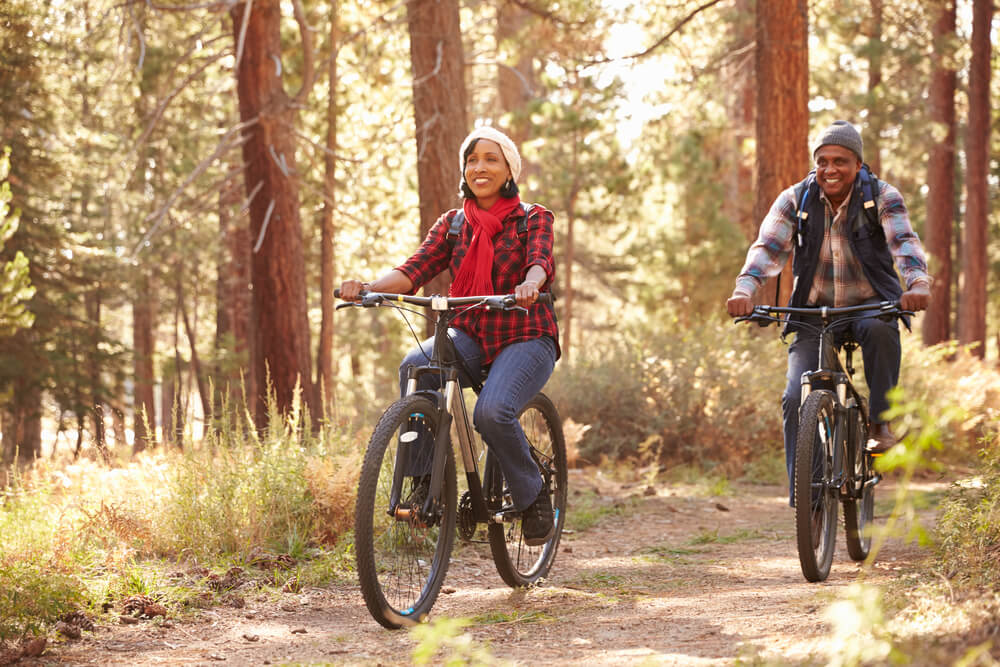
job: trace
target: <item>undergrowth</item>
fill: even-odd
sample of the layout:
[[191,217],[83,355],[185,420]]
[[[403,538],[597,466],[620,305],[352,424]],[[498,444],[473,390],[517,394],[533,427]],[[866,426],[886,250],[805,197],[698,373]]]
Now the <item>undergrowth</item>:
[[317,429],[297,407],[284,417],[271,405],[269,425],[258,432],[245,415],[232,412],[201,440],[185,437],[181,450],[158,448],[109,468],[85,459],[67,465],[43,460],[21,473],[14,472],[0,499],[0,645],[40,633],[70,611],[84,610],[92,614],[115,608],[130,595],[150,595],[163,604],[181,606],[230,592],[237,582],[252,578],[261,584],[302,586],[344,576],[360,459],[360,442],[348,428],[323,423]]

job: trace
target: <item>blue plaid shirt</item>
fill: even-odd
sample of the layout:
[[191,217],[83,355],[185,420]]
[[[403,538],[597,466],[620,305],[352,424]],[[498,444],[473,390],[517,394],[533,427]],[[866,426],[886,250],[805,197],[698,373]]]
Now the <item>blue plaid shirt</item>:
[[[849,245],[846,221],[849,198],[834,212],[825,194],[820,192],[826,210],[824,239],[809,297],[809,305],[846,306],[861,303],[876,294]],[[746,261],[737,279],[734,293],[751,297],[767,279],[780,274],[794,247],[797,209],[793,185],[778,196],[760,227],[758,237],[748,251]],[[878,214],[890,251],[907,290],[918,282],[930,283],[924,251],[919,238],[912,228],[902,197],[897,188],[879,180]],[[857,224],[866,224],[860,215]]]

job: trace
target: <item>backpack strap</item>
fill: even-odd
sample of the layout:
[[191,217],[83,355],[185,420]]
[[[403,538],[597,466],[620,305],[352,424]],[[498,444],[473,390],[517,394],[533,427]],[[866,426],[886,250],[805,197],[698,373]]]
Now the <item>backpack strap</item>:
[[804,228],[808,215],[808,210],[807,206],[809,194],[815,182],[815,170],[811,170],[805,180],[796,185],[794,193],[794,202],[796,206],[796,234],[797,244],[800,248],[803,244]]
[[[464,211],[459,210],[452,219],[447,234],[448,243],[452,246],[454,246],[460,234],[462,226],[465,222],[465,218]],[[525,213],[517,221],[517,232],[520,237],[527,232],[527,219],[534,208],[536,204],[524,204],[523,206]]]
[[863,164],[858,176],[861,186],[863,211],[870,225],[881,229],[881,224],[879,218],[877,201],[879,190],[877,177],[871,171],[867,164]]

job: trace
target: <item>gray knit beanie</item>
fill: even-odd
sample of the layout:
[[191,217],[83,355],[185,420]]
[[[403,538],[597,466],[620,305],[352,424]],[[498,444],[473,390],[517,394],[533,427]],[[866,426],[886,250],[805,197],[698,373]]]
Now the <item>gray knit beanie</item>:
[[853,125],[843,120],[837,120],[820,133],[814,145],[813,158],[820,147],[827,145],[838,145],[846,148],[854,152],[859,160],[863,161],[863,143],[861,135]]

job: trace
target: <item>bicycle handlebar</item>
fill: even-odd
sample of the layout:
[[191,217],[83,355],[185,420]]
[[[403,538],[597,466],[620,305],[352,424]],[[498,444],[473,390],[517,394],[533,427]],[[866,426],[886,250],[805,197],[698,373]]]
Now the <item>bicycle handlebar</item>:
[[[357,306],[362,307],[376,307],[387,301],[400,302],[418,306],[429,307],[437,311],[449,310],[463,306],[481,305],[490,308],[509,310],[517,307],[515,294],[454,297],[448,297],[437,295],[423,296],[378,292],[363,292],[359,294],[360,302],[352,302],[340,304],[336,308]],[[554,300],[551,292],[539,293],[536,303],[543,304],[551,304]],[[340,298],[340,288],[334,290],[334,296]]]
[[878,310],[872,317],[893,317],[912,316],[914,312],[901,309],[898,301],[883,301],[875,304],[870,303],[851,306],[837,307],[816,306],[810,307],[785,307],[765,305],[759,305],[754,307],[750,315],[734,318],[734,322],[754,321],[764,326],[768,324],[781,321],[778,315],[786,314],[817,315],[826,322],[832,317],[865,311]]

